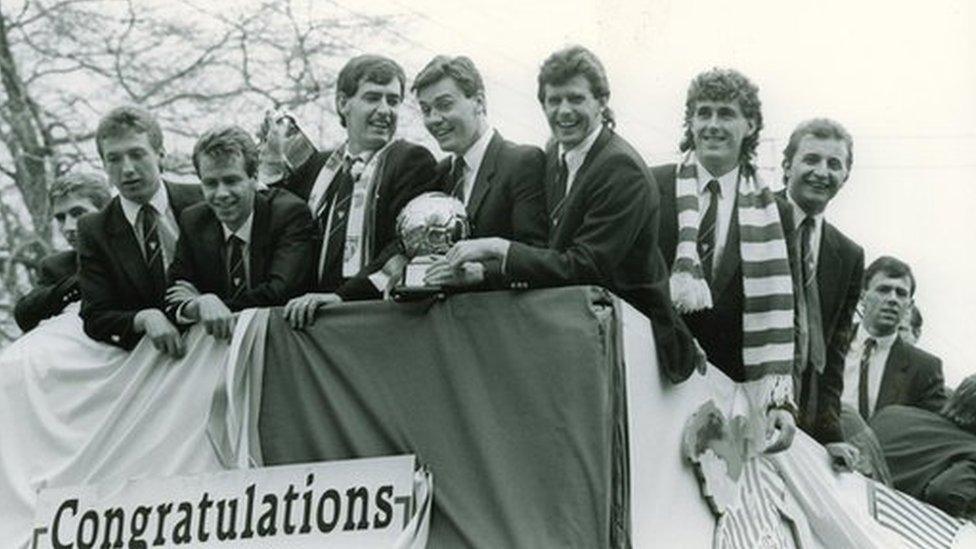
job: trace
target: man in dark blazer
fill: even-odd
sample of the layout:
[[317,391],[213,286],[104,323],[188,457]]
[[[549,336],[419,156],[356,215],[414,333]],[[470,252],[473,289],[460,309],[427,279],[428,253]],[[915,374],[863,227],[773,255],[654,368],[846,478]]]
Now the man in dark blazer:
[[547,223],[543,182],[545,159],[543,151],[531,145],[518,145],[505,139],[488,124],[484,84],[480,74],[471,60],[466,57],[437,56],[416,76],[412,89],[417,95],[426,128],[444,151],[452,154],[440,162],[437,168],[443,191],[456,197],[466,205],[473,238],[494,236],[543,247],[547,241]]
[[305,203],[282,188],[258,193],[256,180],[258,161],[257,147],[246,132],[238,126],[220,126],[208,130],[198,141],[193,150],[193,162],[201,182],[204,202],[185,209],[180,216],[180,223],[186,233],[179,239],[169,275],[174,284],[167,293],[170,315],[180,323],[201,321],[209,333],[220,339],[228,339],[233,335],[234,311],[252,307],[282,306],[290,299],[307,291],[313,275],[313,264],[307,259],[314,254],[311,216]]
[[77,274],[77,221],[83,215],[97,211],[111,200],[108,184],[102,175],[76,172],[59,177],[49,189],[49,199],[52,216],[66,242],[71,246],[71,250],[55,252],[43,258],[38,265],[38,276],[32,290],[17,301],[14,310],[15,320],[23,332],[29,331],[43,320],[61,313],[68,304],[80,299]]
[[[804,273],[815,273],[815,281],[810,281],[810,292],[817,291],[816,299],[800,303],[797,314],[804,314],[803,333],[798,339],[800,354],[806,361],[796,372],[799,387],[800,427],[823,443],[844,441],[840,419],[845,357],[852,332],[853,316],[860,294],[864,263],[864,250],[823,218],[828,204],[847,181],[852,163],[852,137],[839,123],[828,119],[813,119],[800,124],[791,134],[783,158],[785,191],[776,197],[790,252],[797,302],[804,298]],[[810,319],[818,320],[819,329],[809,329]]]
[[81,315],[86,333],[94,339],[131,350],[145,334],[156,348],[172,356],[182,356],[183,346],[179,332],[162,311],[167,284],[164,270],[172,260],[180,230],[177,219],[183,209],[201,200],[202,196],[198,186],[164,183],[160,176],[160,161],[164,153],[161,129],[152,114],[138,107],[120,107],[108,113],[100,122],[96,131],[96,144],[110,182],[120,192],[102,211],[83,217],[79,222],[79,285],[82,298]]
[[897,258],[883,255],[871,263],[865,272],[862,297],[863,318],[855,333],[846,357],[844,376],[843,401],[858,409],[866,421],[887,405],[900,404],[938,412],[946,400],[942,363],[940,359],[901,340],[898,331],[901,317],[910,312],[916,286],[914,277],[909,266]]
[[539,79],[539,97],[554,136],[548,151],[547,200],[551,227],[548,249],[496,237],[467,240],[454,245],[444,261],[431,267],[427,283],[468,285],[481,284],[484,269],[473,264],[494,261],[501,261],[503,276],[512,288],[535,288],[589,284],[605,286],[651,319],[661,368],[672,382],[681,382],[704,362],[689,334],[671,306],[668,290],[667,271],[657,250],[658,196],[647,166],[632,147],[612,131],[612,114],[606,106],[610,91],[605,72],[598,58],[583,47],[575,46],[553,53],[543,65]]
[[316,310],[328,304],[342,301],[381,298],[395,267],[386,264],[398,256],[399,246],[396,236],[396,217],[407,202],[423,192],[436,188],[435,163],[433,156],[425,148],[393,137],[396,130],[398,109],[403,99],[405,76],[401,67],[393,60],[376,55],[361,55],[350,60],[339,73],[336,94],[336,109],[347,136],[346,142],[334,151],[318,153],[280,185],[307,201],[318,227],[319,245],[314,291],[289,301],[284,314],[295,328],[313,323]]

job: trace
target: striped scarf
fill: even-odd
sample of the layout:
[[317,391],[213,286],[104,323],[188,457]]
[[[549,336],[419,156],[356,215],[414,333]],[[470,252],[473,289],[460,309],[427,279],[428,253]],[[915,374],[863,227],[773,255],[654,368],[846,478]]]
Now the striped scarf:
[[[737,204],[744,293],[743,328],[743,360],[747,380],[757,380],[769,374],[791,374],[794,361],[794,304],[791,274],[786,244],[777,206],[771,191],[756,177],[739,175]],[[677,165],[676,194],[679,236],[670,282],[672,300],[677,310],[683,314],[712,308],[712,294],[704,277],[697,249],[699,215],[697,167],[692,151]]]

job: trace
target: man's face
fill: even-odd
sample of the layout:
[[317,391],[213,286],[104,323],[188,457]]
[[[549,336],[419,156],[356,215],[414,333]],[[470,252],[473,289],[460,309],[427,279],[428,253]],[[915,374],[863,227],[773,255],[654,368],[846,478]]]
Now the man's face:
[[829,202],[837,193],[846,181],[848,176],[848,151],[844,140],[830,138],[824,139],[808,134],[801,138],[793,157],[785,168],[787,176],[787,186],[791,197],[796,204],[808,214],[815,215],[823,212]]
[[755,121],[744,117],[737,101],[716,101],[700,100],[695,103],[691,118],[691,129],[697,158],[714,176],[721,176],[734,168],[738,163],[744,139],[756,130]]
[[402,101],[401,87],[398,79],[394,77],[387,84],[382,84],[361,80],[355,95],[350,98],[340,94],[338,101],[339,110],[345,118],[350,150],[355,154],[364,151],[374,151],[380,149],[391,140],[396,130],[398,108]]
[[564,83],[557,85],[545,84],[543,107],[554,138],[567,149],[571,149],[581,143],[601,122],[601,112],[605,104],[605,99],[597,99],[593,94],[589,82],[581,75],[577,75]]
[[160,187],[160,160],[163,154],[151,145],[147,133],[130,130],[116,136],[104,137],[100,142],[103,164],[110,183],[115,186],[123,197],[139,204],[147,204]]
[[234,154],[215,158],[204,154],[199,157],[199,172],[204,199],[219,220],[233,231],[239,228],[252,212],[256,185],[255,180],[246,174],[243,158],[238,154]]
[[418,91],[418,97],[425,127],[437,141],[443,151],[462,154],[477,140],[482,117],[484,112],[484,98],[480,93],[467,98],[453,78],[446,77]]
[[906,311],[910,310],[912,302],[911,291],[911,282],[909,277],[893,278],[882,272],[877,272],[873,276],[863,294],[864,322],[866,327],[871,334],[878,336],[884,336],[894,333]]
[[52,215],[61,234],[72,248],[76,250],[77,238],[77,222],[80,217],[85,214],[97,211],[98,209],[89,198],[72,194],[68,194],[54,200],[52,204]]

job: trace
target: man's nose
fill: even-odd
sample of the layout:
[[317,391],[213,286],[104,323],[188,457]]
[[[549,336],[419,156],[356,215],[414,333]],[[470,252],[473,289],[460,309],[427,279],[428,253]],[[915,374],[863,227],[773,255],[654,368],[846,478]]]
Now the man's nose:
[[71,215],[66,216],[62,226],[64,231],[75,231],[77,228],[77,219]]

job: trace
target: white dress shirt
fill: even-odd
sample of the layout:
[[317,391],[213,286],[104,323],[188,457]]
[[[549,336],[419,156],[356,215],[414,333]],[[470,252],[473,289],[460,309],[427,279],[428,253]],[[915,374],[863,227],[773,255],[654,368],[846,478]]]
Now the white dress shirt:
[[[162,249],[164,267],[168,268],[173,258],[176,243],[179,237],[179,230],[175,214],[170,205],[165,186],[161,181],[158,189],[149,202],[157,212],[157,231]],[[141,250],[145,249],[145,239],[138,218],[142,205],[128,199],[123,196],[119,195],[121,205],[124,216],[132,229]]]
[[868,365],[868,386],[867,391],[869,416],[874,413],[887,360],[892,345],[898,332],[882,337],[871,336],[862,323],[858,328],[855,338],[851,345],[845,358],[844,375],[844,386],[841,401],[859,410],[859,394],[860,364],[865,341],[870,337],[877,341]]
[[[469,204],[478,172],[485,155],[487,148],[494,133],[494,129],[489,127],[462,155],[465,163],[462,179],[464,201],[465,207]],[[457,162],[456,156],[451,162]]]
[[559,156],[566,162],[567,175],[566,186],[566,195],[568,195],[576,176],[584,161],[589,151],[595,142],[603,126],[598,124],[594,130],[582,141],[573,148],[568,150],[560,143],[558,149]]
[[699,212],[699,228],[711,202],[711,193],[707,188],[707,184],[713,179],[718,181],[720,192],[719,202],[716,210],[714,250],[712,261],[712,273],[714,274],[720,264],[728,238],[730,224],[736,201],[739,172],[739,166],[719,177],[714,177],[696,158],[698,186]]

